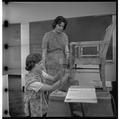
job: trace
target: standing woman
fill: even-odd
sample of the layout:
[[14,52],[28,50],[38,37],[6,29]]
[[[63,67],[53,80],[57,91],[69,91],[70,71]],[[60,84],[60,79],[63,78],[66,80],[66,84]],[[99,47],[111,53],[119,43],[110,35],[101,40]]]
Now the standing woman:
[[[54,29],[46,33],[45,34],[43,38],[42,45],[42,59],[44,62],[46,66],[47,73],[48,73],[54,76],[55,74],[64,68],[64,65],[69,58],[69,54],[68,41],[68,37],[64,31],[66,29],[67,23],[66,19],[62,16],[57,16],[59,17],[56,17],[52,25],[53,28]],[[47,83],[51,84],[54,82],[49,82]]]

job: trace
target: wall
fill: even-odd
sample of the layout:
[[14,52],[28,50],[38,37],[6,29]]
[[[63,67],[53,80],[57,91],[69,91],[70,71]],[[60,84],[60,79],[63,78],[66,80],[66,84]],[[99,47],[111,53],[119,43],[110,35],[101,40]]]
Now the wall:
[[[20,30],[21,24],[19,23],[15,24],[9,24],[9,26],[7,27],[3,27],[3,47],[4,45],[3,50],[3,74],[21,74],[21,34]],[[7,46],[8,44],[8,48]]]
[[7,6],[3,4],[3,20],[6,19],[8,19],[10,23],[15,23],[19,22],[21,23],[25,22],[38,21],[52,19],[54,19],[56,16],[61,15],[65,16],[67,18],[73,17],[88,16],[98,15],[109,14],[116,14],[116,3],[114,2],[36,2],[31,3],[27,2],[26,3],[12,2],[13,3],[9,3]]

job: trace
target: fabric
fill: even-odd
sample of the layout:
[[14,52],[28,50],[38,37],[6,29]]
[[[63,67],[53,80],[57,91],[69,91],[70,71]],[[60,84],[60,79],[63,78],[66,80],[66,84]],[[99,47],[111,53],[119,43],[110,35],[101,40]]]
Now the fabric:
[[42,72],[42,76],[47,79],[52,80],[53,80],[54,77],[50,75],[43,70]]
[[[46,67],[47,73],[53,76],[55,76],[59,71],[63,70],[64,67],[63,67],[65,63],[65,57],[66,59],[65,52],[65,48],[67,44],[68,46],[68,38],[66,34],[64,33],[57,33],[53,31],[49,31],[51,32],[48,32],[44,35],[42,43],[42,47],[43,49],[47,49],[46,63]],[[54,82],[51,81],[46,82],[49,84],[53,84],[55,82],[53,81]]]
[[42,117],[42,115],[46,113],[48,109],[48,99],[49,93],[44,91],[41,91],[40,89],[42,86],[43,84],[41,83],[45,81],[44,80],[42,76],[41,75],[41,71],[40,73],[36,72],[30,72],[30,73],[26,75],[25,80],[25,86],[24,101],[24,109],[26,116],[37,117]]
[[30,87],[29,85],[30,89],[31,89],[35,91],[36,92],[38,92],[43,85],[43,83],[39,82],[35,82],[31,84],[30,83]]
[[63,50],[61,51],[65,52],[65,46],[68,45],[68,38],[66,34],[64,33],[57,33],[53,31],[49,31],[51,32],[48,32],[44,35],[42,43],[42,47],[43,49],[47,49],[47,52],[52,52],[56,50]]

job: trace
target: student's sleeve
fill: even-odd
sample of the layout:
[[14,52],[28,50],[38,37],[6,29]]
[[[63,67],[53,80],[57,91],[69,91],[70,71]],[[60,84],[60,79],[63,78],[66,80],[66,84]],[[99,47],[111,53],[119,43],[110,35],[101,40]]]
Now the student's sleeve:
[[[40,91],[38,90],[45,91],[51,91],[54,87],[55,89],[55,86],[42,83],[43,82],[33,82],[35,83],[31,83],[29,86],[30,89],[35,91],[36,92]],[[57,86],[58,88],[58,85]]]
[[39,82],[34,82],[30,84],[29,87],[31,89],[35,91],[36,92],[38,92],[41,88],[43,85],[43,83]]
[[42,72],[42,76],[47,79],[52,80],[54,80],[54,77],[50,75],[43,70]]

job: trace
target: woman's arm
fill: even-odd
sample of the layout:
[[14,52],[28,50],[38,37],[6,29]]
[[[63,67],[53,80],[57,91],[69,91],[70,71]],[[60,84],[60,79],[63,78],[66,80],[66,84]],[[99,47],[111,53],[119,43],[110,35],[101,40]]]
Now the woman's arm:
[[45,33],[44,37],[43,35],[42,44],[42,59],[45,64],[45,60],[47,55],[47,48],[49,36],[48,33]]
[[42,71],[42,76],[47,79],[52,81],[56,81],[65,74],[65,70],[64,69],[60,71],[54,76],[50,75],[44,71]]
[[52,76],[48,74],[44,71],[42,71],[42,76],[47,79],[50,80],[54,81],[55,78]]
[[40,82],[36,82],[32,83],[29,85],[29,89],[33,90],[37,92],[40,90],[43,91],[50,91],[51,92],[55,90],[61,86],[61,84],[62,84],[66,81],[68,80],[69,74],[70,73],[66,73],[63,78],[52,85],[45,84]]
[[42,60],[45,64],[45,61],[47,53],[47,48],[44,48],[42,52]]
[[52,85],[43,84],[40,90],[46,91],[50,91],[51,92],[55,90],[61,86],[64,82],[68,80],[69,74],[70,73],[66,73],[61,80],[59,80]]
[[65,34],[64,33],[65,43],[64,41],[65,45],[65,50],[66,58],[69,59],[69,46],[68,48],[69,43],[68,36]]
[[67,44],[65,47],[65,51],[66,57],[68,60],[69,58],[70,53],[69,55],[69,49]]

